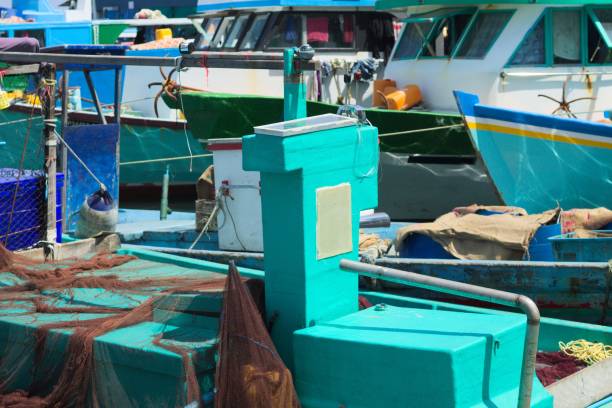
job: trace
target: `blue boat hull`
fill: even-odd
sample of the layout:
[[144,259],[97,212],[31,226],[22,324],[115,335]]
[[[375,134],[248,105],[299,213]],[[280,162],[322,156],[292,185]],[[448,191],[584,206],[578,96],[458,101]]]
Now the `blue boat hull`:
[[479,105],[477,96],[455,91],[457,102],[470,132],[471,137],[484,162],[488,172],[505,203],[525,208],[531,214],[559,206],[563,208],[575,208],[612,207],[612,125],[518,111]]
[[[610,297],[609,266],[608,262],[546,262],[524,261],[479,261],[396,258],[389,257],[376,260],[376,265],[408,271],[439,278],[448,279],[520,294],[528,296],[536,302],[543,316],[600,324],[612,325],[612,303]],[[401,295],[416,296],[439,301],[466,302],[450,295],[412,288],[392,287],[385,288],[392,291],[400,290]]]

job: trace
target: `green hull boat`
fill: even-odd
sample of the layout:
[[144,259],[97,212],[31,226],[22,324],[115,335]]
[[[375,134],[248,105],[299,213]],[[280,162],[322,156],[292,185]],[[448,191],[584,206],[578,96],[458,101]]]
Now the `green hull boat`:
[[[212,157],[193,137],[184,123],[157,119],[122,116],[120,147],[121,166],[120,181],[122,187],[131,187],[153,185],[160,185],[167,165],[170,170],[170,181],[172,185],[186,185],[193,186],[202,172],[212,163]],[[15,105],[9,109],[0,111],[0,121],[2,128],[0,135],[0,152],[2,152],[3,167],[20,168],[20,160],[26,136],[29,135],[23,167],[29,169],[38,169],[42,167],[43,153],[41,147],[42,121],[38,111],[24,105]],[[98,123],[98,116],[94,113],[70,112],[70,124],[85,124]],[[114,119],[108,117],[109,124]],[[195,156],[191,160],[188,156]]]
[[[438,113],[422,111],[397,111],[372,108],[364,110],[368,120],[379,129],[380,151],[380,167],[379,188],[381,192],[378,209],[388,213],[394,220],[427,220],[432,219],[459,206],[475,203],[500,204],[500,199],[476,155],[459,115],[451,113]],[[193,135],[204,144],[210,139],[242,137],[253,132],[253,127],[283,121],[283,98],[204,92],[185,92],[182,96],[183,110]],[[339,105],[307,101],[307,115],[312,116],[337,112]],[[164,101],[172,108],[178,108],[167,96]]]

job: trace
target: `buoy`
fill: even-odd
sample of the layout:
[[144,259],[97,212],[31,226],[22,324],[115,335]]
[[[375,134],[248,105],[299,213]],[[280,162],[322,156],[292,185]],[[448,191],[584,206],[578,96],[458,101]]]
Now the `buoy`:
[[76,238],[89,238],[97,235],[103,232],[114,232],[118,221],[118,209],[109,192],[105,188],[101,188],[86,198],[78,213],[79,217],[77,222],[75,234]]

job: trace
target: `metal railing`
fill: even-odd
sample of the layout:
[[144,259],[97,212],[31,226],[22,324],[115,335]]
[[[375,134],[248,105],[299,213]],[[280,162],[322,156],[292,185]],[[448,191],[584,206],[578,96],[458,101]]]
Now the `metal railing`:
[[517,294],[454,281],[369,264],[343,259],[340,263],[340,268],[346,271],[358,273],[362,275],[397,283],[472,299],[521,309],[527,316],[527,327],[521,371],[518,404],[518,408],[526,408],[530,405],[538,342],[540,319],[540,315],[537,305],[528,297]]
[[[74,64],[85,65],[128,66],[182,67],[223,68],[264,69],[275,69],[282,70],[284,66],[283,55],[279,53],[249,52],[219,52],[198,51],[176,57],[119,56],[109,55],[93,55],[15,52],[0,52],[0,62],[25,64],[46,63],[52,63],[57,64],[59,70],[64,65]],[[314,70],[318,67],[319,61],[301,62],[303,70]]]

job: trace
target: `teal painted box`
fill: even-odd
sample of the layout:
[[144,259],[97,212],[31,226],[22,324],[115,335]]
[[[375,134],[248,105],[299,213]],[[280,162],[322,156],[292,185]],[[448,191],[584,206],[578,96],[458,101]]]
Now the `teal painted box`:
[[[516,406],[526,325],[524,315],[496,315],[404,308],[385,306],[383,310],[375,307],[295,332],[294,337],[295,363],[295,383],[303,407],[468,407],[486,406],[509,407]],[[533,407],[552,407],[552,397],[547,394],[538,380],[534,379]]]
[[[191,350],[202,395],[210,392],[214,389],[215,353],[218,319],[182,313],[158,311],[152,321],[112,331],[96,338],[94,342],[94,369],[96,392],[100,405],[110,407],[153,406],[177,406],[186,405],[184,398],[186,391],[185,373],[181,356],[154,345],[153,340],[162,334],[162,343],[170,345],[175,344]],[[42,324],[69,320],[98,318],[100,314],[88,314],[18,315],[28,309],[14,308],[14,314],[0,317],[0,349],[2,356],[0,367],[0,378],[11,378],[5,384],[5,392],[27,389],[44,395],[48,393],[61,372],[70,334],[70,330],[52,330],[48,335],[42,357],[37,363],[35,330]]]

